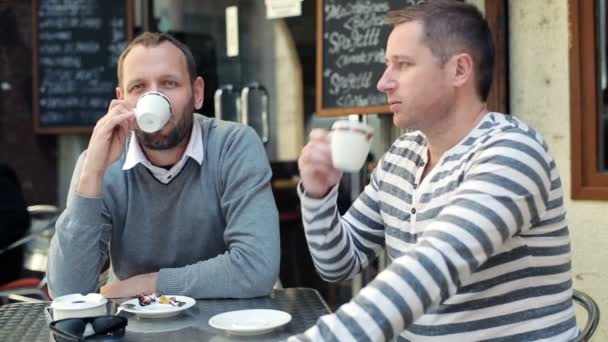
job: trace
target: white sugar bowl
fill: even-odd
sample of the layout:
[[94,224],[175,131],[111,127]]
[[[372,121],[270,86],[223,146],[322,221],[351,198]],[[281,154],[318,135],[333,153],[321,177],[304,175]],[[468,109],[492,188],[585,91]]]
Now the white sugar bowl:
[[54,300],[51,305],[53,312],[53,320],[57,320],[69,318],[74,318],[107,315],[107,299],[100,294],[94,293],[90,293],[84,296],[80,294],[71,294],[59,297]]

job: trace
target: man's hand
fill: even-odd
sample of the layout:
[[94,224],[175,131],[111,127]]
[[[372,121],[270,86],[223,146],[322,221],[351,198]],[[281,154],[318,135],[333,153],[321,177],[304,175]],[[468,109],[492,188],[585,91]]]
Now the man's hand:
[[156,291],[157,272],[153,273],[138,275],[122,281],[112,283],[101,287],[100,292],[104,297],[111,298],[133,297],[141,293],[149,294]]
[[96,124],[89,142],[88,148],[77,190],[79,194],[92,197],[100,196],[102,189],[102,179],[105,172],[108,167],[119,158],[123,150],[130,131],[135,125],[135,120],[133,107],[127,101],[114,99],[110,104],[108,113],[99,120]]
[[309,136],[309,141],[303,149],[300,157],[298,160],[298,165],[303,186],[308,196],[315,198],[320,198],[325,196],[333,186],[339,183],[343,172],[335,168],[332,163],[331,152],[331,138],[327,131],[319,129],[313,129]]

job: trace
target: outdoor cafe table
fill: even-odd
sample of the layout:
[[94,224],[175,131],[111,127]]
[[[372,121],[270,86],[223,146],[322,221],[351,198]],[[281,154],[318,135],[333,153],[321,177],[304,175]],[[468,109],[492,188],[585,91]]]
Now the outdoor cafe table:
[[[301,333],[314,324],[319,317],[330,312],[328,307],[316,290],[307,288],[288,288],[273,291],[271,296],[247,299],[209,299],[197,300],[195,306],[183,312],[178,316],[171,318],[144,319],[125,313],[129,320],[126,333],[122,341],[178,341],[182,342],[195,341],[210,341],[214,342],[233,341],[284,341],[291,335]],[[45,307],[50,306],[49,302],[42,303],[17,303],[0,306],[0,341],[8,342],[17,341],[52,341],[51,335],[45,315]],[[211,317],[224,312],[245,309],[273,309],[287,312],[292,316],[292,320],[284,326],[265,334],[253,336],[242,336],[230,335],[223,331],[211,327],[208,322]],[[117,303],[113,303],[113,311]]]

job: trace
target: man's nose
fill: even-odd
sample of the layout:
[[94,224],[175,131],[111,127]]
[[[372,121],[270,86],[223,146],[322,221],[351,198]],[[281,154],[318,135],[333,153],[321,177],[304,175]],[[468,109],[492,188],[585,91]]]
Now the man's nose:
[[391,77],[387,68],[380,79],[377,84],[377,89],[381,92],[387,93],[390,92],[395,89],[396,85],[396,84],[395,80]]
[[160,88],[158,84],[156,83],[150,83],[149,87],[148,87],[147,91],[151,91],[158,92],[160,91]]

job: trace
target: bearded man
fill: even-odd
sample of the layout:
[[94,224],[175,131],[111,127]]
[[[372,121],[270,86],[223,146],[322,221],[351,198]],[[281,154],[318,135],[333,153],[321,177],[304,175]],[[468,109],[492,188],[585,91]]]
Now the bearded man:
[[[196,75],[196,66],[191,52],[186,46],[169,35],[146,32],[135,39],[125,48],[118,61],[118,85],[115,99],[111,101],[108,112],[96,124],[87,149],[80,157],[76,165],[65,210],[58,221],[51,245],[48,269],[49,288],[52,296],[99,291],[107,297],[127,297],[142,293],[157,292],[190,296],[195,298],[250,297],[268,295],[277,278],[279,269],[279,220],[270,184],[271,171],[263,145],[253,129],[239,124],[208,118],[194,112],[203,105],[204,80]],[[163,93],[171,102],[171,114],[167,123],[158,132],[146,133],[136,123],[134,108],[140,96],[150,91]],[[110,274],[110,282],[101,281],[103,273]]]

